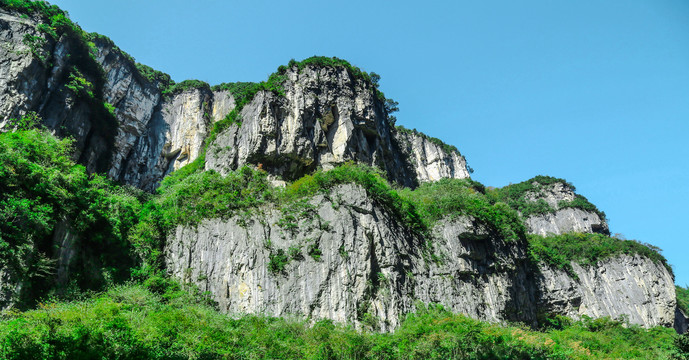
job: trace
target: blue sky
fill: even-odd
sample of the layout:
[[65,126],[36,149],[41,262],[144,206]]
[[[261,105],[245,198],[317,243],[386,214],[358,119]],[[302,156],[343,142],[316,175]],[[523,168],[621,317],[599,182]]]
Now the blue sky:
[[119,1],[53,0],[86,30],[107,35],[139,61],[170,74],[175,80],[200,79],[213,84],[234,81],[260,81],[292,58],[299,60],[313,55],[336,56],[381,75],[381,90],[399,102],[398,124],[417,129],[457,146],[476,171],[472,178],[490,186],[505,186],[540,174],[565,178],[609,216],[611,231],[660,247],[676,271],[676,284],[689,284],[688,240],[689,208],[689,4],[686,0],[562,1],[356,1],[338,2],[316,1],[124,0]]

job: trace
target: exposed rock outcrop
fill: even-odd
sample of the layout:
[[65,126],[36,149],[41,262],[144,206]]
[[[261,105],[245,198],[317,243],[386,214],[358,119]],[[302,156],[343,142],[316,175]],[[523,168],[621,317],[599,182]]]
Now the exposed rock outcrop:
[[[209,290],[226,313],[296,314],[376,326],[385,331],[397,326],[406,312],[413,311],[415,302],[438,303],[453,311],[490,321],[516,320],[534,324],[540,311],[576,317],[627,316],[630,322],[646,326],[663,325],[686,331],[688,319],[676,307],[672,275],[662,266],[644,257],[623,255],[588,267],[572,264],[575,275],[530,263],[525,242],[507,242],[494,236],[468,216],[438,222],[428,239],[409,231],[356,185],[342,185],[326,196],[321,194],[309,200],[312,210],[296,224],[287,224],[283,212],[268,206],[256,210],[256,218],[205,219],[196,227],[177,227],[165,249],[169,274]],[[76,158],[92,172],[106,172],[110,178],[153,192],[164,176],[199,157],[214,123],[235,109],[236,99],[228,90],[213,91],[207,87],[193,88],[163,96],[157,84],[142,76],[133,61],[109,41],[95,37],[95,60],[75,38],[63,34],[55,39],[37,30],[39,19],[0,10],[0,126],[33,110],[57,136],[72,136],[75,140]],[[206,169],[224,172],[247,164],[260,165],[274,175],[293,179],[320,167],[327,169],[352,160],[379,168],[398,184],[413,187],[424,181],[469,177],[465,160],[457,151],[421,135],[391,129],[384,104],[371,83],[352,74],[346,67],[305,65],[287,67],[281,93],[261,90],[241,111],[241,124],[233,124],[219,134],[206,153]],[[527,217],[526,225],[530,233],[545,235],[572,232],[610,232],[602,213],[571,204],[579,198],[567,184],[555,182],[524,195],[528,202],[545,202],[552,211]],[[100,255],[79,248],[75,233],[63,226],[53,233],[57,282],[67,283],[72,265],[86,267]],[[0,303],[7,304],[21,294],[23,283],[5,269],[0,267]]]
[[517,320],[535,325],[539,315],[545,313],[565,315],[576,319],[582,316],[619,318],[624,316],[632,323],[647,327],[676,325],[675,314],[676,302],[672,275],[662,266],[645,257],[624,255],[600,261],[596,266],[582,266],[572,262],[575,276],[543,265],[537,266],[528,261],[526,243],[505,241],[491,236],[478,224],[466,217],[442,221],[435,226],[428,245],[423,237],[408,231],[356,185],[342,185],[327,196],[319,195],[309,201],[313,209],[309,214],[287,226],[285,215],[278,209],[264,208],[253,218],[209,219],[194,227],[178,227],[167,244],[166,263],[171,275],[210,291],[222,310],[229,313],[259,313],[274,316],[297,314],[316,319],[325,318],[358,324],[374,322],[386,330],[396,327],[404,314],[413,310],[415,302],[438,303],[455,312],[463,313],[478,319],[493,321]]
[[[112,139],[101,117],[94,114],[89,102],[72,89],[65,86],[74,70],[79,68],[74,63],[80,59],[75,48],[79,45],[73,38],[62,36],[56,40],[37,30],[39,20],[0,9],[0,84],[0,128],[6,127],[8,119],[18,118],[30,111],[39,113],[47,126],[60,136],[72,136],[75,140],[75,157],[91,171],[105,171],[111,154]],[[92,73],[83,73],[84,84],[94,84],[98,80]]]
[[408,186],[414,185],[415,176],[410,173],[406,162],[398,150],[385,115],[382,101],[377,98],[373,86],[362,79],[355,77],[343,67],[328,67],[306,66],[301,71],[295,66],[286,71],[287,80],[283,83],[284,97],[268,91],[261,91],[241,111],[241,124],[232,126],[218,136],[208,153],[206,168],[223,172],[247,164],[262,164],[264,169],[292,180],[319,167],[330,168],[348,161],[355,161],[379,167],[387,172],[391,179]]
[[561,270],[553,269],[544,264],[540,266],[539,288],[541,292],[539,309],[544,312],[550,312],[571,317],[578,320],[583,314],[594,318],[608,316],[614,319],[624,316],[633,324],[638,324],[646,327],[659,326],[671,327],[675,322],[676,302],[673,277],[662,264],[654,262],[646,257],[622,255],[600,261],[596,266],[582,266],[572,262],[575,278]]
[[570,232],[595,233],[609,234],[608,225],[605,219],[600,216],[597,212],[585,210],[574,207],[567,207],[562,203],[572,202],[577,198],[577,194],[566,184],[558,182],[548,185],[538,185],[537,190],[526,193],[524,198],[528,201],[535,202],[541,200],[545,201],[554,211],[544,214],[537,214],[529,216],[524,220],[529,233],[542,235],[555,234],[557,235]]
[[689,315],[685,314],[678,306],[675,311],[675,316],[674,327],[676,331],[680,334],[683,334],[689,331]]
[[[277,316],[292,314],[369,324],[376,323],[385,331],[397,326],[405,313],[413,311],[415,302],[440,303],[452,310],[490,321],[510,320],[533,321],[535,312],[534,288],[528,278],[525,244],[509,243],[491,237],[467,217],[445,222],[435,228],[436,237],[431,251],[423,239],[406,230],[389,214],[368,197],[363,189],[354,185],[342,185],[327,196],[319,195],[309,201],[315,208],[310,215],[300,220],[298,228],[280,227],[284,215],[277,209],[265,209],[265,214],[252,219],[206,220],[196,227],[178,227],[166,250],[167,270],[174,276],[199,285],[202,290],[210,291],[222,310],[229,313],[259,313]],[[282,270],[277,263],[286,261],[277,254],[283,254],[290,259]]]
[[108,173],[109,177],[117,179],[121,178],[127,158],[131,153],[138,139],[145,134],[147,127],[161,96],[157,86],[139,75],[138,71],[124,55],[124,54],[107,41],[97,39],[95,43],[98,51],[96,59],[103,69],[105,74],[105,82],[103,91],[105,101],[113,105],[119,125],[116,133],[113,155]]
[[[396,136],[386,117],[383,102],[375,95],[376,91],[371,84],[353,75],[344,67],[305,66],[302,70],[295,66],[286,71],[285,75],[287,79],[283,85],[284,97],[268,91],[260,91],[250,103],[243,108],[241,114],[242,123],[234,125],[219,135],[209,151],[206,168],[223,172],[247,164],[262,164],[262,168],[291,180],[320,167],[327,169],[348,161],[354,161],[371,165],[384,170],[391,180],[406,186],[415,186],[420,181],[436,180],[442,177],[464,178],[469,176],[464,158],[455,152],[448,153],[438,146],[427,141],[421,136]],[[404,152],[400,148],[400,140],[404,141]]]
[[[106,171],[110,177],[152,192],[166,174],[196,159],[214,122],[224,118],[235,106],[234,96],[227,90],[211,92],[208,88],[192,89],[163,98],[156,84],[141,76],[134,63],[111,42],[101,37],[95,37],[96,61],[103,71],[104,80],[92,74],[82,74],[104,101],[113,106],[116,123],[106,123],[93,109],[93,105],[68,89],[67,85],[73,66],[71,58],[75,40],[64,36],[56,41],[37,30],[38,20],[20,18],[18,14],[0,12],[0,37],[4,39],[0,67],[0,128],[9,118],[17,118],[29,111],[36,111],[45,121],[45,125],[60,136],[74,136],[78,159],[91,171]],[[446,150],[422,136],[396,134],[387,121],[383,101],[377,97],[373,85],[353,75],[343,66],[307,66],[300,71],[296,66],[287,71],[283,97],[263,90],[242,110],[242,126],[234,126],[218,136],[207,159],[207,168],[222,171],[246,164],[261,164],[276,175],[295,178],[318,167],[329,168],[348,161],[357,161],[383,169],[393,181],[408,186],[445,177],[463,178],[469,176],[464,158],[456,152]],[[29,35],[37,38],[30,44],[24,40]]]
[[[137,138],[133,149],[128,158],[124,171],[120,177],[125,183],[132,184],[148,191],[153,191],[164,176],[195,160],[202,150],[204,141],[212,126],[212,121],[209,115],[211,110],[215,108],[214,95],[210,90],[202,88],[184,91],[164,100],[154,112],[151,119],[141,137]],[[231,98],[227,101],[227,95],[223,94],[222,98],[225,103],[232,103]],[[223,112],[222,107],[213,113],[218,114]],[[226,112],[231,111],[231,107],[225,104]]]
[[443,146],[430,140],[431,139],[421,134],[416,134],[412,132],[396,130],[395,136],[400,146],[400,150],[405,154],[415,172],[417,180],[421,182],[435,181],[446,178],[450,178],[461,179],[470,177],[465,158],[457,151],[453,149],[445,149],[450,146]]

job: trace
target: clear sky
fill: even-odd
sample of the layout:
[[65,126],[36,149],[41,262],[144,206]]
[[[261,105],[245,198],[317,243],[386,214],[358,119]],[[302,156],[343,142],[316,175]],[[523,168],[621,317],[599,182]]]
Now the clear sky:
[[475,170],[473,178],[489,186],[505,186],[540,174],[565,178],[609,216],[611,231],[660,247],[675,269],[676,284],[689,285],[689,145],[689,0],[458,1],[324,1],[118,0],[53,0],[87,31],[105,34],[139,61],[170,74],[174,80],[199,79],[213,84],[236,81],[260,81],[292,58],[299,60],[313,55],[336,56],[381,75],[381,91],[399,102],[398,124],[419,130],[457,146]]

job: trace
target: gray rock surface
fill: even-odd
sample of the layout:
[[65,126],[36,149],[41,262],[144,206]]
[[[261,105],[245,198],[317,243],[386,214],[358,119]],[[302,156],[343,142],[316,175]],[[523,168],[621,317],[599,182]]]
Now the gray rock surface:
[[395,131],[395,136],[402,152],[405,154],[415,172],[417,180],[421,182],[435,181],[446,178],[450,178],[461,179],[470,177],[465,158],[459,152],[453,151],[448,151],[441,146],[431,141],[425,136],[414,134],[409,132]]
[[678,306],[675,311],[675,316],[674,327],[676,331],[680,334],[682,334],[686,333],[689,329],[689,315],[685,314]]
[[[223,310],[230,313],[249,312],[276,315],[296,314],[376,325],[384,331],[397,326],[403,314],[413,310],[415,302],[440,303],[451,310],[489,321],[517,320],[533,323],[540,308],[571,316],[629,316],[629,321],[647,326],[664,325],[686,330],[686,316],[675,309],[674,285],[667,270],[645,258],[623,256],[586,268],[574,265],[578,280],[563,272],[542,267],[540,274],[529,267],[525,243],[508,243],[492,237],[469,218],[448,219],[435,226],[431,240],[409,232],[356,186],[346,185],[309,201],[313,209],[292,229],[282,210],[266,207],[254,218],[208,219],[196,227],[178,227],[165,251],[170,273],[210,291]],[[157,85],[140,76],[131,61],[108,41],[96,40],[96,60],[104,70],[103,99],[114,106],[117,125],[112,131],[103,127],[87,102],[65,87],[73,62],[74,44],[64,37],[54,40],[37,31],[37,20],[0,10],[0,127],[30,111],[36,111],[55,135],[75,137],[76,159],[92,171],[104,171],[112,178],[153,192],[164,175],[197,159],[213,123],[225,117],[235,106],[235,98],[225,90],[193,89],[163,99]],[[442,178],[468,178],[465,158],[420,136],[393,131],[386,118],[384,106],[369,83],[353,77],[342,67],[309,67],[288,69],[283,98],[269,92],[261,92],[242,110],[242,126],[232,126],[218,136],[208,152],[206,167],[223,172],[247,164],[261,164],[274,174],[293,178],[319,167],[327,169],[351,160],[382,168],[393,181],[409,186]],[[525,220],[531,233],[607,232],[607,224],[594,213],[572,208],[559,208],[559,201],[575,199],[573,190],[559,184],[528,196],[533,202],[542,198],[557,211]],[[76,240],[66,227],[59,227],[54,236],[57,279],[63,283],[69,276],[69,265],[77,255]],[[22,282],[0,267],[0,303],[7,304],[21,294]],[[281,250],[289,255],[291,247],[296,256],[278,274],[269,270],[271,259]],[[85,73],[86,80],[95,84],[97,80]]]
[[210,131],[212,123],[207,114],[212,110],[214,102],[214,98],[212,93],[206,89],[191,89],[164,100],[156,109],[142,136],[137,139],[126,163],[124,171],[120,177],[123,182],[134,185],[148,191],[153,191],[158,185],[161,179],[170,172],[178,169],[196,159],[203,147],[204,140]]
[[[358,324],[370,324],[372,318],[384,331],[398,326],[402,315],[413,310],[416,302],[441,304],[452,311],[494,322],[509,320],[536,323],[539,313],[553,313],[578,318],[582,316],[618,318],[625,315],[631,323],[646,326],[674,326],[676,302],[672,275],[662,266],[644,257],[624,255],[602,261],[595,266],[588,267],[572,264],[576,277],[543,265],[535,267],[528,261],[525,243],[508,243],[493,237],[468,217],[444,220],[437,224],[430,239],[408,232],[386,211],[369,198],[363,189],[354,185],[342,185],[326,196],[320,195],[310,200],[310,212],[297,220],[289,220],[294,226],[285,225],[286,213],[268,206],[252,218],[240,217],[204,220],[198,227],[178,227],[169,241],[165,252],[168,270],[173,276],[211,292],[223,311],[233,314],[256,313],[274,316],[303,315],[313,319],[325,318]],[[281,249],[288,257],[295,250],[298,259],[290,259],[283,271],[276,273],[270,271],[271,256],[275,257]],[[308,255],[312,247],[321,250],[318,259]]]
[[654,262],[647,258],[639,256],[622,255],[600,261],[596,266],[582,266],[572,262],[576,279],[562,270],[553,269],[545,265],[540,266],[539,288],[541,292],[539,307],[543,312],[550,312],[567,316],[577,319],[584,315],[595,318],[607,316],[615,319],[625,315],[631,324],[638,324],[646,327],[659,326],[672,327],[675,321],[676,297],[673,277],[662,264]]
[[588,211],[577,208],[565,207],[561,207],[561,201],[572,201],[577,197],[576,193],[567,185],[558,182],[547,185],[537,185],[537,190],[529,192],[524,196],[527,201],[535,202],[542,199],[555,211],[551,213],[543,214],[535,214],[530,216],[525,219],[525,224],[529,233],[533,234],[544,235],[553,234],[557,235],[571,232],[596,233],[609,234],[609,229],[606,220],[601,218],[596,212]]
[[[353,76],[343,67],[322,67],[306,66],[300,71],[296,66],[287,70],[283,97],[271,92],[261,91],[241,112],[242,123],[231,127],[219,135],[209,150],[206,167],[223,173],[246,164],[260,165],[272,173],[293,179],[317,168],[328,169],[348,161],[354,161],[374,166],[386,171],[390,179],[406,186],[414,186],[420,181],[432,180],[443,176],[460,178],[468,176],[464,159],[456,153],[448,154],[432,144],[416,138],[408,139],[413,144],[408,154],[401,151],[399,142],[386,118],[383,102],[375,96],[375,91],[370,84]],[[416,166],[412,166],[412,156],[417,159]]]
[[121,52],[105,41],[97,39],[96,43],[98,63],[102,66],[106,79],[104,86],[104,100],[115,106],[115,113],[119,124],[115,138],[113,155],[107,176],[116,179],[120,178],[128,157],[132,154],[132,150],[138,139],[144,135],[148,124],[160,99],[160,92],[156,85],[140,77],[137,70],[125,57]]
[[[284,224],[285,215],[278,209],[265,208],[263,214],[251,218],[213,219],[204,221],[196,227],[178,227],[166,249],[166,261],[169,272],[174,276],[212,293],[222,311],[233,314],[252,313],[280,316],[292,314],[305,315],[313,319],[326,318],[344,322],[374,324],[384,331],[398,326],[403,314],[415,310],[415,302],[440,303],[452,310],[490,321],[513,320],[534,321],[534,289],[528,281],[524,244],[509,244],[489,236],[466,217],[443,223],[435,229],[436,237],[430,250],[423,239],[409,232],[368,197],[363,189],[354,185],[342,185],[327,196],[319,195],[308,202],[313,206],[310,213],[298,220],[299,225],[294,231]],[[276,273],[270,270],[271,257],[281,250],[289,256],[293,252],[299,255],[289,261],[282,272]],[[320,250],[320,256],[310,256],[314,247]]]
[[553,234],[557,235],[570,232],[593,233],[600,232],[607,233],[607,223],[599,217],[597,213],[585,211],[577,208],[562,208],[553,213],[538,215],[533,215],[525,219],[525,224],[529,233],[541,235],[545,236],[549,234]]
[[[196,159],[213,122],[223,119],[235,106],[234,97],[227,91],[212,92],[207,89],[194,89],[163,99],[156,85],[139,75],[133,63],[111,42],[99,38],[94,41],[97,49],[96,59],[104,71],[103,100],[114,106],[118,125],[112,130],[104,129],[87,104],[66,89],[66,72],[72,68],[70,57],[72,43],[63,38],[56,42],[36,30],[37,22],[14,14],[0,12],[0,38],[4,40],[0,53],[0,127],[10,118],[17,118],[29,111],[36,111],[58,136],[73,136],[76,141],[76,159],[86,165],[89,171],[105,171],[111,178],[151,191],[155,189],[164,175]],[[419,136],[397,136],[387,121],[383,104],[370,84],[353,76],[343,67],[307,67],[300,71],[295,67],[289,70],[284,87],[285,97],[262,91],[242,111],[243,126],[234,126],[219,136],[207,158],[207,168],[222,171],[246,164],[261,164],[276,175],[294,178],[320,167],[327,169],[348,161],[357,161],[383,169],[396,182],[408,186],[445,177],[468,178],[465,159],[455,152],[449,152]],[[47,60],[39,59],[23,39],[29,35],[38,36],[40,45],[35,51]],[[97,79],[86,77],[94,85]],[[404,149],[400,149],[400,141],[404,141]]]
[[42,41],[44,46],[37,46],[36,50],[42,55],[47,56],[52,52],[55,45],[53,41],[49,41],[35,29],[37,23],[31,19],[23,19],[15,14],[6,12],[0,8],[0,128],[4,126],[8,119],[19,117],[31,109],[39,107],[43,97],[48,89],[46,83],[49,75],[41,61],[33,56],[31,46],[23,41],[25,36],[38,36],[37,44]]

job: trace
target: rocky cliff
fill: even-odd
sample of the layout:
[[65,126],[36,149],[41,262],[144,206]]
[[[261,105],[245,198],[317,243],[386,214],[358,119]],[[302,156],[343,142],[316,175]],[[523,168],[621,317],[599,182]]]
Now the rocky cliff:
[[469,176],[464,158],[455,151],[447,151],[439,146],[428,142],[420,135],[399,134],[389,124],[383,102],[377,95],[377,89],[368,81],[355,75],[346,66],[326,67],[311,65],[301,66],[288,67],[282,74],[284,81],[281,86],[284,94],[260,90],[241,111],[240,120],[219,134],[209,148],[205,167],[223,173],[246,164],[261,164],[263,169],[286,179],[296,179],[318,168],[328,169],[349,161],[367,164],[384,170],[390,179],[404,186],[415,186],[420,182],[448,178],[465,178]]
[[[255,217],[208,218],[196,226],[178,226],[169,234],[164,249],[168,273],[211,292],[223,311],[231,313],[247,312],[277,315],[295,314],[346,321],[387,330],[395,327],[416,302],[443,304],[448,309],[491,321],[512,320],[535,324],[542,312],[573,316],[626,316],[630,322],[647,326],[664,325],[686,331],[686,318],[676,307],[672,275],[661,265],[640,255],[620,255],[586,266],[572,262],[573,274],[531,260],[526,239],[507,241],[470,216],[447,217],[423,234],[409,230],[358,185],[348,184],[307,200],[309,211],[293,222],[277,207],[266,205],[254,211]],[[12,127],[8,120],[33,111],[41,116],[45,126],[57,135],[75,138],[76,159],[93,172],[107,173],[109,178],[153,192],[164,176],[200,158],[204,169],[226,174],[246,164],[263,169],[280,179],[294,180],[317,169],[329,169],[350,161],[377,167],[397,184],[413,188],[424,182],[469,178],[466,161],[456,149],[422,134],[391,127],[383,95],[372,82],[347,65],[291,64],[278,70],[276,88],[258,90],[247,100],[230,90],[203,85],[167,88],[158,80],[144,75],[131,58],[106,38],[69,29],[53,34],[46,32],[41,16],[0,9],[0,129]],[[580,232],[610,233],[604,216],[564,181],[528,181],[516,196],[508,189],[499,190],[503,201],[522,213],[528,233],[544,235]],[[53,234],[60,281],[67,281],[66,266],[76,251],[68,227]],[[0,289],[9,300],[18,287],[0,271]]]
[[[70,56],[79,40],[64,34],[56,40],[37,30],[39,19],[24,19],[18,13],[2,12],[0,19],[0,37],[4,38],[3,56],[0,103],[0,118],[3,123],[31,111],[37,112],[45,121],[45,125],[61,136],[71,135],[76,139],[77,157],[92,171],[106,171],[111,178],[151,191],[156,188],[162,177],[196,159],[203,150],[204,142],[215,122],[224,118],[235,107],[233,94],[227,90],[211,91],[209,87],[190,88],[162,96],[158,84],[143,76],[130,58],[106,38],[95,36],[89,40],[97,55],[83,61],[99,68],[91,74],[80,73],[91,86],[95,97],[90,103],[70,91],[71,68],[77,68]],[[391,179],[407,186],[443,177],[464,178],[469,176],[464,158],[460,155],[424,140],[422,135],[402,135],[397,139],[387,120],[383,103],[372,84],[352,74],[344,67],[307,66],[301,69],[295,67],[288,69],[281,96],[269,91],[261,91],[242,109],[241,122],[219,135],[209,151],[206,168],[222,171],[247,164],[262,165],[281,177],[296,178],[319,167],[327,168],[349,161],[356,161],[376,166],[386,171]],[[114,119],[104,119],[93,110],[92,102],[99,100],[112,106]],[[23,40],[27,35],[39,38],[30,44]],[[400,141],[404,141],[404,151],[400,151]]]
[[584,315],[596,318],[604,316],[615,318],[625,317],[630,323],[648,326],[673,326],[675,319],[676,300],[673,277],[662,265],[640,256],[621,255],[601,261],[594,266],[583,266],[573,262],[574,275],[568,274],[565,271],[554,269],[544,264],[540,265],[539,287],[542,293],[538,308],[542,311],[564,315],[577,319]]
[[573,185],[561,179],[545,176],[538,176],[521,183],[510,185],[498,190],[498,195],[512,207],[523,215],[528,232],[532,234],[545,235],[557,235],[572,232],[609,234],[608,225],[604,213],[600,211],[583,196],[576,193]]
[[560,234],[569,232],[600,233],[609,234],[608,226],[604,216],[600,212],[590,209],[572,206],[578,198],[571,186],[561,183],[556,183],[546,186],[539,186],[536,191],[531,191],[526,194],[527,201],[533,201],[544,200],[552,209],[549,213],[529,216],[526,220],[527,229],[531,233],[543,235],[552,234]]
[[509,243],[494,237],[467,216],[439,223],[431,240],[408,230],[357,185],[341,185],[326,196],[320,194],[309,201],[311,211],[297,220],[297,227],[286,226],[283,212],[268,208],[258,212],[250,219],[235,218],[227,220],[209,219],[194,227],[178,227],[166,247],[166,263],[173,276],[195,283],[203,290],[210,291],[222,310],[229,313],[256,313],[277,316],[297,314],[316,319],[325,318],[373,326],[385,330],[396,327],[406,313],[413,311],[416,302],[442,304],[453,311],[492,321],[511,320],[535,323],[535,289],[530,278],[525,243]]

